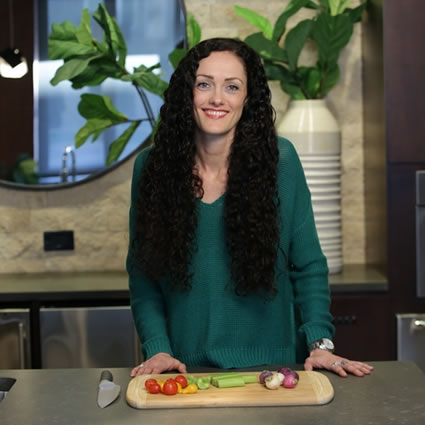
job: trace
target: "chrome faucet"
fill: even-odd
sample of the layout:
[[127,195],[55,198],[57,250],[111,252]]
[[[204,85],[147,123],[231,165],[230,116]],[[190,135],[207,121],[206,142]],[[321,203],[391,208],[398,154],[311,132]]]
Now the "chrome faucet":
[[69,174],[67,166],[68,155],[71,155],[71,173],[72,181],[75,181],[76,174],[75,155],[74,148],[71,146],[67,146],[64,151],[62,158],[61,178],[61,182],[67,182],[68,180],[68,176]]

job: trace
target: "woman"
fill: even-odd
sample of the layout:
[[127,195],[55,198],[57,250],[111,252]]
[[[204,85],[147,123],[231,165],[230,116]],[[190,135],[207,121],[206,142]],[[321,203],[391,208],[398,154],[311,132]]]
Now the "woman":
[[161,120],[153,146],[142,151],[135,163],[132,187],[132,205],[130,211],[130,247],[127,261],[132,311],[146,360],[132,371],[132,375],[177,370],[184,373],[187,365],[239,368],[270,364],[289,364],[305,360],[305,369],[326,368],[346,377],[347,371],[359,376],[370,373],[371,366],[333,355],[331,339],[334,331],[329,310],[328,268],[317,237],[309,192],[300,162],[291,142],[276,137],[271,95],[260,57],[243,42],[231,39],[216,38],[201,42],[189,51],[172,75],[161,111]]

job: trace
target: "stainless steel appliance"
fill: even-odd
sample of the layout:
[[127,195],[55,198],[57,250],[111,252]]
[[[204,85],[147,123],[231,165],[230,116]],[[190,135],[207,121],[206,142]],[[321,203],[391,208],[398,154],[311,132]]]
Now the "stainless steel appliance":
[[0,369],[20,369],[31,368],[31,356],[30,333],[30,309],[0,309]]
[[[421,313],[407,313],[403,314],[397,314],[397,358],[400,360],[413,360],[425,371],[425,314]],[[416,298],[422,298],[425,306],[425,170],[416,171]]]
[[126,306],[116,307],[82,307],[56,308],[46,307],[40,309],[41,364],[42,368],[73,368],[132,367],[141,362],[141,353],[139,341],[134,325],[130,307]]

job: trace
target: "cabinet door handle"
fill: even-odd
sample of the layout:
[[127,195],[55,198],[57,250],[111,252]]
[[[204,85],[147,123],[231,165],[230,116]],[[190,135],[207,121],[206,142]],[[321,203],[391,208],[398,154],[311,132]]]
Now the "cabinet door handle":
[[25,336],[24,325],[21,321],[18,324],[18,331],[19,351],[19,361],[20,367],[21,369],[25,369],[26,364],[25,359]]
[[417,297],[425,297],[425,170],[420,170],[416,172],[416,289]]

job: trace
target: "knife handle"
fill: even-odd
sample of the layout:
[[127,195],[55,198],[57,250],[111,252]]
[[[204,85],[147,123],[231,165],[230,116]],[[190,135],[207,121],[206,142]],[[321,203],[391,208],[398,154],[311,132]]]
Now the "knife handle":
[[100,381],[105,380],[107,380],[113,382],[113,377],[112,373],[108,370],[103,370],[100,376]]

